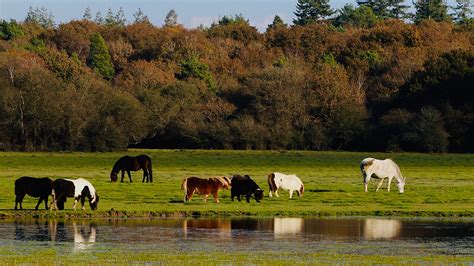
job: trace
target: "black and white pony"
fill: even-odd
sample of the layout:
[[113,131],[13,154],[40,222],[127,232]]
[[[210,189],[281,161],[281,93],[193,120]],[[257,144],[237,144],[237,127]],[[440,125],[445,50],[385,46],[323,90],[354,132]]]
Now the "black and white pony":
[[20,211],[22,208],[22,202],[26,194],[27,194],[33,197],[39,197],[38,203],[35,208],[37,211],[40,204],[44,199],[46,211],[48,208],[48,198],[52,193],[52,185],[53,181],[49,178],[36,178],[27,176],[23,176],[16,180],[15,181],[15,193],[16,197],[15,202],[15,209],[16,211],[19,203]]
[[96,210],[98,205],[99,197],[95,189],[92,184],[88,181],[84,179],[80,178],[75,180],[69,179],[63,179],[59,178],[61,179],[56,179],[53,183],[53,189],[52,193],[53,197],[53,201],[51,205],[51,209],[55,208],[58,210],[63,210],[65,201],[67,197],[71,197],[75,199],[73,209],[76,210],[77,201],[81,200],[82,210],[85,210],[84,204],[87,197],[89,202],[91,210]]
[[376,189],[377,192],[380,188],[385,178],[388,178],[388,187],[387,191],[390,191],[391,180],[395,177],[399,183],[397,185],[400,193],[404,193],[405,179],[402,175],[400,170],[398,166],[394,161],[390,159],[380,160],[372,158],[366,158],[361,161],[360,166],[361,171],[363,175],[364,181],[364,189],[366,193],[368,190],[368,183],[371,178],[376,178],[381,180]]

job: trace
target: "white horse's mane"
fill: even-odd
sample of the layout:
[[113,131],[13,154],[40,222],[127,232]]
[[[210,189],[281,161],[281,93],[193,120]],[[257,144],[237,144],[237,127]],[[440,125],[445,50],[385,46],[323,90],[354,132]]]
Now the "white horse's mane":
[[224,186],[226,185],[230,185],[231,182],[229,178],[225,176],[214,176],[216,177],[212,177],[212,178],[217,180],[221,182]]
[[401,171],[399,167],[393,160],[389,158],[388,160],[392,162],[394,165],[397,172],[396,178],[400,180],[397,181],[400,181],[405,182],[405,177],[403,177],[403,174],[402,176]]

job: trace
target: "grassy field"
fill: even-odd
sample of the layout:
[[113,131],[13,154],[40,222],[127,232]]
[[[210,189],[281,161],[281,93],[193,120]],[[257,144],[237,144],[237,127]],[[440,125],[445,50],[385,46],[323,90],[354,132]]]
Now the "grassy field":
[[[373,215],[380,216],[423,216],[474,217],[474,155],[464,154],[369,153],[337,152],[285,151],[236,151],[192,150],[131,150],[122,152],[102,153],[26,153],[6,152],[0,153],[0,216],[41,216],[89,217],[174,216],[190,215],[213,216],[238,215],[281,216]],[[274,171],[297,174],[305,184],[305,193],[303,198],[288,199],[288,192],[282,192],[280,198],[265,198],[261,203],[231,202],[230,191],[222,191],[220,195],[221,203],[216,204],[212,201],[204,203],[201,196],[195,196],[191,202],[183,204],[183,193],[180,189],[182,178],[193,175],[202,176],[239,174],[249,174],[268,194],[267,175]],[[13,211],[14,203],[14,180],[24,175],[57,178],[61,177],[74,178],[86,178],[94,184],[101,198],[98,211],[72,211],[72,200],[66,201],[66,211],[52,212],[42,210],[37,212],[33,211],[37,199],[27,196],[23,204],[27,211]],[[359,163],[362,159],[369,156],[377,158],[392,158],[398,163],[407,181],[404,194],[399,194],[393,179],[391,191],[387,192],[385,183],[382,190],[374,193],[377,180],[371,180],[369,193],[364,193]],[[142,172],[131,172],[135,182],[110,183],[110,171],[116,159],[126,154],[134,155],[147,154],[153,159],[154,184],[141,184]]]

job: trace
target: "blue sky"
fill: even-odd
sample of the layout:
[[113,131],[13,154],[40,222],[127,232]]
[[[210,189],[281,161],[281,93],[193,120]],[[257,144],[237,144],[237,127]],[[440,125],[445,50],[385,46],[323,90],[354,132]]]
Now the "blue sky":
[[[207,27],[214,21],[225,15],[241,14],[250,21],[251,24],[257,27],[260,31],[264,31],[267,25],[271,23],[275,15],[279,15],[286,23],[291,23],[297,0],[241,0],[237,1],[231,0],[113,0],[38,0],[0,0],[0,18],[5,19],[13,18],[21,22],[25,17],[29,7],[45,7],[53,13],[56,23],[66,22],[73,19],[81,19],[85,9],[90,6],[94,18],[96,12],[100,10],[103,16],[107,13],[108,8],[111,8],[115,14],[121,6],[123,7],[126,17],[129,21],[133,21],[133,13],[140,8],[149,18],[152,23],[156,25],[162,25],[164,18],[169,10],[174,9],[177,13],[179,22],[189,28],[194,28],[202,24]],[[353,3],[355,6],[355,0],[333,0],[329,2],[334,9],[342,7],[345,3]],[[447,4],[453,4],[455,0],[450,0]],[[408,0],[407,3],[412,3]]]

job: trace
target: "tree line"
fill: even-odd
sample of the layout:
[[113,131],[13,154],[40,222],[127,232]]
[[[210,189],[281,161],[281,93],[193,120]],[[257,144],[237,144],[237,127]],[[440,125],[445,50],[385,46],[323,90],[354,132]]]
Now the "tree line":
[[[134,14],[135,22],[125,21],[122,8],[115,15],[110,9],[105,18],[99,13],[94,20],[88,8],[81,19],[55,25],[53,15],[43,8],[30,8],[24,22],[0,20],[0,150],[69,150],[102,151],[128,147],[171,148],[355,150],[443,152],[474,152],[474,110],[472,86],[474,82],[474,23],[469,8],[450,15],[443,1],[415,2],[416,12],[408,23],[403,1],[359,1],[359,6],[347,5],[335,13],[325,0],[301,0],[297,3],[293,25],[288,25],[277,15],[264,33],[260,32],[242,15],[224,16],[210,26],[188,29],[179,24],[177,13],[173,10],[167,14],[164,26],[154,26],[140,9]],[[428,15],[421,12],[422,7],[429,11]],[[457,1],[460,7],[466,1]]]

